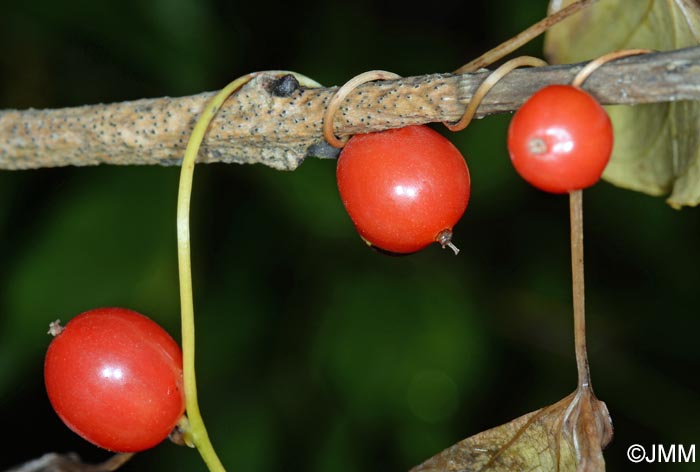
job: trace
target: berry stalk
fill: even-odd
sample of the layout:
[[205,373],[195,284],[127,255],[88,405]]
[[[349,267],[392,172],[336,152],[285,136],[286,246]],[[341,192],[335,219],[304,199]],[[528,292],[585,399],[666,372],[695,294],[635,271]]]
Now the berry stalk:
[[574,334],[575,352],[578,374],[578,389],[590,388],[590,375],[586,344],[585,303],[584,267],[583,250],[583,213],[582,190],[570,191],[570,217],[571,239],[572,280],[573,290]]

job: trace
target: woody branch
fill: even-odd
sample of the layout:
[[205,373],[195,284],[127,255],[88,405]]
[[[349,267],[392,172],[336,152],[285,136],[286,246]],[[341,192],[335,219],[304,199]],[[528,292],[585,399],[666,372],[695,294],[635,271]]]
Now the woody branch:
[[[0,110],[0,169],[24,169],[105,164],[120,165],[179,165],[190,133],[198,116],[213,93],[208,92],[186,97],[146,99],[118,103],[43,110]],[[271,73],[258,76],[229,98],[211,125],[197,162],[261,163],[280,170],[294,170],[307,156],[334,157],[338,152],[322,140],[322,113],[337,87],[308,89],[297,87],[290,78]],[[348,95],[334,121],[335,135],[342,136],[430,122],[451,122],[459,119],[473,93],[489,72],[480,71],[470,74],[434,74],[367,83]],[[700,99],[700,46],[627,58],[604,65],[586,83],[585,88],[604,104],[638,104]],[[516,110],[530,95],[543,86],[554,83],[569,83],[583,65],[573,64],[514,70],[488,93],[477,112],[477,117]]]

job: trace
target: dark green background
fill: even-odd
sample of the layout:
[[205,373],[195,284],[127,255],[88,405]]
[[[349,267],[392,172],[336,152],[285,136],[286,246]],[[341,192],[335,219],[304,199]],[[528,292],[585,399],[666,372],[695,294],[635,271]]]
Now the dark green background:
[[[458,440],[558,400],[575,388],[571,311],[567,198],[541,194],[516,177],[504,146],[508,115],[475,121],[466,131],[450,136],[469,161],[473,183],[470,207],[454,233],[462,252],[458,258],[436,246],[410,257],[388,258],[367,249],[356,234],[336,194],[333,161],[309,159],[295,173],[283,173],[260,166],[210,165],[196,168],[192,222],[200,403],[215,445],[230,471],[404,471]],[[235,2],[185,0],[47,1],[5,2],[0,17],[0,108],[61,107],[214,90],[247,71],[271,69],[294,69],[327,85],[340,84],[361,71],[378,68],[406,75],[449,71],[543,16],[546,1],[430,2],[412,10],[402,2]],[[176,168],[99,167],[0,172],[0,411],[3,433],[0,470],[50,451],[76,451],[94,461],[108,456],[70,432],[53,413],[43,390],[42,367],[49,322],[98,306],[121,305],[149,314],[179,339],[175,238]],[[611,470],[652,470],[628,463],[624,453],[630,444],[698,444],[700,414],[698,297],[700,214],[697,209],[673,211],[661,200],[600,184],[585,193],[587,288],[590,358],[596,394],[608,403],[617,433],[605,455]],[[205,470],[196,452],[165,443],[136,457],[124,470]],[[654,470],[692,470],[688,465],[666,465]],[[538,55],[542,43],[538,40],[523,51]]]

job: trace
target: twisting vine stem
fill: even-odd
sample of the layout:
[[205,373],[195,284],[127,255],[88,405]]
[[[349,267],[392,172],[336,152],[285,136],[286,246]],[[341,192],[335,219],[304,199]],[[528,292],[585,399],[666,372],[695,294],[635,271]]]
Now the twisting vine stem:
[[605,64],[617,59],[637,55],[648,54],[654,52],[652,49],[625,49],[623,50],[616,50],[603,55],[589,62],[578,72],[573,80],[571,85],[577,87],[581,87],[584,82],[589,78],[591,74]]
[[341,139],[334,135],[333,124],[334,116],[343,100],[353,91],[359,86],[368,82],[381,80],[400,79],[400,76],[391,72],[380,70],[371,70],[360,74],[354,77],[338,88],[329,101],[322,118],[322,130],[325,141],[335,148],[341,148],[348,142],[349,136]]
[[[191,267],[189,219],[191,196],[195,163],[200,147],[210,123],[226,99],[234,92],[261,72],[254,72],[240,77],[229,84],[214,96],[207,104],[194,127],[189,139],[182,162],[177,203],[177,240],[180,288],[184,386],[187,412],[189,423],[185,439],[196,447],[210,471],[221,472],[225,470],[212,445],[202,418],[198,403],[195,369],[195,332],[193,290]],[[291,72],[280,72],[284,74],[292,74],[305,87],[320,87],[318,83],[302,75]]]
[[181,308],[181,320],[184,386],[186,403],[186,409],[189,421],[188,439],[196,447],[210,471],[220,472],[225,470],[212,445],[200,412],[198,402],[195,369],[195,333],[193,291],[191,269],[189,214],[195,161],[208,126],[220,107],[228,96],[252,78],[255,74],[248,74],[235,80],[223,89],[206,105],[191,134],[182,162],[179,185],[177,205],[177,239]]
[[494,86],[503,78],[508,74],[517,68],[526,66],[533,67],[541,67],[547,65],[546,61],[539,58],[528,56],[519,56],[504,63],[495,70],[482,82],[474,93],[472,100],[468,103],[462,116],[459,121],[452,123],[444,122],[444,124],[449,130],[454,132],[463,130],[467,127],[474,117],[478,108],[485,97]]

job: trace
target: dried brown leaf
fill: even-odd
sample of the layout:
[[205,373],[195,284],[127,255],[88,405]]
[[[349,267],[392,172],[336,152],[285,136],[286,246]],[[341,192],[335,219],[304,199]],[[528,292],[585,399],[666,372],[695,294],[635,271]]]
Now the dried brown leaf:
[[589,388],[582,388],[552,405],[527,414],[501,426],[474,435],[452,446],[413,468],[410,472],[474,472],[527,471],[536,472],[605,471],[602,450],[612,438],[612,427],[605,403],[597,400]]
[[[700,201],[700,102],[672,102],[664,104],[642,105],[635,107],[608,107],[615,130],[615,146],[611,161],[603,177],[613,184],[653,195],[669,194],[668,203],[676,208],[686,205],[698,205]],[[570,63],[591,59],[616,49],[641,48],[660,50],[671,50],[700,44],[700,2],[693,0],[602,0],[590,8],[552,28],[545,37],[545,55],[553,63]],[[555,11],[569,4],[573,0],[551,0],[550,11]],[[697,64],[685,64],[686,67],[700,68]]]
[[19,465],[8,470],[5,472],[112,472],[117,470],[133,457],[134,453],[119,453],[112,456],[104,462],[97,464],[84,463],[78,455],[73,453],[62,454],[54,453],[47,453],[42,456]]

